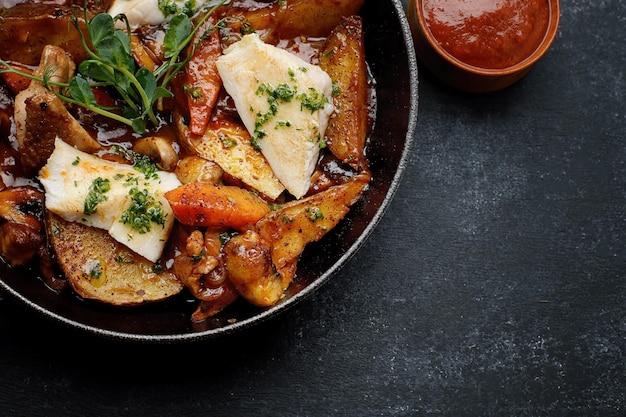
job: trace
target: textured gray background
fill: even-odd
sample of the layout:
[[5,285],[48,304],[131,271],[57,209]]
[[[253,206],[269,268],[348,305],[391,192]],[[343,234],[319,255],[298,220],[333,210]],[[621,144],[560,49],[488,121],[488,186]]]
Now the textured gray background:
[[284,315],[261,326],[218,341],[180,346],[125,345],[86,337],[39,319],[6,299],[0,302],[0,415],[80,416],[84,415],[271,416],[413,416],[626,416],[626,130],[625,91],[626,46],[626,2],[619,0],[562,0],[561,30],[552,48],[523,81],[504,91],[486,95],[469,96],[449,91],[423,70],[420,75],[419,119],[412,157],[396,198],[371,238],[344,269],[312,297]]

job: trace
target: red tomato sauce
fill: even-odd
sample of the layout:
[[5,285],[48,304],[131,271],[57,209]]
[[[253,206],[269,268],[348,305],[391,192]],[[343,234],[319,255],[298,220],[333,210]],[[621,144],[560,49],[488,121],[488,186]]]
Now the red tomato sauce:
[[488,69],[499,69],[511,67],[529,57],[539,46],[546,34],[550,15],[550,6],[548,0],[421,0],[428,28],[441,47],[458,60],[473,66]]

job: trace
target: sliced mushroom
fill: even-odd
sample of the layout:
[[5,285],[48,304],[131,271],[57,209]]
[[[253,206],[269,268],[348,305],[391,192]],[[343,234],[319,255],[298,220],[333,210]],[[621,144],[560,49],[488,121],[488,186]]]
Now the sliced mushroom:
[[162,137],[153,136],[140,139],[133,146],[133,150],[136,152],[149,157],[161,169],[167,171],[172,171],[177,165],[179,158],[178,154],[172,145],[170,141]]

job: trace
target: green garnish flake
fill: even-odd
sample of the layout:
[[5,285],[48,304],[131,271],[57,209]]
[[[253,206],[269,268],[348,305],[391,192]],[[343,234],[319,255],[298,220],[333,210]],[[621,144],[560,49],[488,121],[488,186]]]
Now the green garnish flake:
[[308,215],[310,221],[313,222],[324,219],[324,215],[322,211],[319,207],[307,207],[306,206],[305,211]]
[[73,166],[75,166],[79,164],[80,162],[80,157],[77,156],[75,160],[72,163]]
[[292,126],[291,122],[287,121],[278,121],[275,126],[275,129],[278,129],[282,127],[290,127]]
[[125,258],[118,254],[116,254],[114,258],[115,262],[116,262],[119,264],[133,264],[134,262],[134,260],[130,258]]
[[89,274],[90,279],[97,279],[101,278],[103,272],[101,263],[98,261],[94,261],[93,264],[92,268],[90,269]]
[[105,195],[110,189],[110,180],[99,177],[94,179],[90,187],[84,203],[84,207],[83,212],[86,215],[90,215],[96,213],[98,204],[102,202],[107,200],[109,198]]
[[225,148],[232,148],[236,146],[237,146],[237,141],[224,134],[220,134],[219,138]]
[[195,263],[198,262],[204,258],[205,254],[205,250],[203,249],[199,254],[195,254],[191,256],[191,262]]
[[151,224],[154,223],[164,227],[167,214],[164,212],[162,204],[155,199],[146,189],[141,190],[135,187],[130,189],[128,194],[130,198],[131,202],[130,206],[122,213],[120,222],[124,224],[128,224],[140,234],[148,233],[151,229]]
[[204,95],[201,87],[189,85],[190,84],[185,84],[183,87],[183,92],[189,96],[192,99],[196,101],[204,97]]
[[302,93],[297,96],[297,99],[301,101],[301,109],[308,109],[312,113],[322,108],[329,103],[328,99],[325,95],[320,93],[314,88],[309,88],[309,94]]
[[146,156],[140,155],[135,155],[135,159],[133,164],[133,168],[143,174],[145,179],[152,179],[157,180],[159,179],[158,170],[157,166]]

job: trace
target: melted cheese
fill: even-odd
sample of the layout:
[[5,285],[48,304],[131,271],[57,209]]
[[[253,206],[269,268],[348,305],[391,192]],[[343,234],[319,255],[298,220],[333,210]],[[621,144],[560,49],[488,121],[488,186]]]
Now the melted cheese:
[[[57,138],[54,151],[40,172],[39,179],[44,187],[46,196],[45,203],[47,209],[68,221],[82,223],[92,227],[108,230],[111,236],[132,250],[153,262],[157,261],[161,255],[172,228],[174,220],[173,212],[163,194],[181,185],[174,174],[166,172],[158,172],[158,178],[147,178],[131,166],[110,162],[80,151]],[[150,230],[143,233],[122,220],[131,202],[129,191],[134,188],[146,191],[155,201],[155,206],[162,208],[165,224],[150,223]],[[99,192],[93,191],[93,184],[106,181],[108,190]],[[93,206],[93,210],[86,210],[86,202],[95,201],[94,197],[101,196],[100,201]]]
[[234,100],[238,112],[244,124],[270,165],[276,176],[290,193],[297,198],[304,196],[310,187],[311,176],[317,163],[324,133],[334,108],[331,104],[332,82],[330,78],[320,67],[310,64],[289,52],[265,43],[255,34],[249,34],[225,50],[223,56],[218,59],[217,67],[225,88]]

